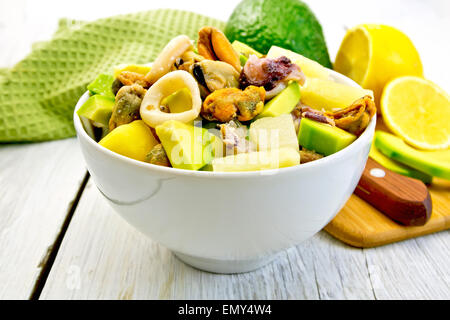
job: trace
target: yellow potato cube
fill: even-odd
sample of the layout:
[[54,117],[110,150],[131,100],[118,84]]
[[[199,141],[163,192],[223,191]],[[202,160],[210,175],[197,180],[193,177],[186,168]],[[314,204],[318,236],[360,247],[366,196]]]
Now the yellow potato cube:
[[272,46],[267,54],[267,58],[273,58],[271,59],[277,58],[281,56],[285,56],[291,60],[291,61],[299,66],[307,78],[312,78],[329,79],[329,74],[330,74],[329,70],[321,65],[317,62],[307,58],[299,54],[289,50],[276,46]]
[[213,172],[231,172],[254,171],[273,169],[281,168],[298,165],[300,162],[300,153],[292,148],[281,148],[281,149],[266,151],[259,151],[228,156],[223,158],[217,158],[212,161]]
[[373,97],[373,93],[372,91],[339,83],[329,80],[314,78],[309,78],[301,88],[300,86],[301,97],[300,101],[307,106],[320,110],[324,109],[330,111],[334,109],[339,109],[348,107],[357,100],[367,95]]
[[267,117],[256,120],[250,126],[249,137],[250,141],[256,144],[258,151],[278,149],[287,147],[299,151],[299,146],[294,123],[291,114],[284,114],[277,117]]
[[130,123],[122,125],[116,128],[104,137],[99,143],[102,146],[114,152],[133,159],[141,161],[145,161],[146,156],[150,151],[158,142],[147,125],[141,120],[136,120]]

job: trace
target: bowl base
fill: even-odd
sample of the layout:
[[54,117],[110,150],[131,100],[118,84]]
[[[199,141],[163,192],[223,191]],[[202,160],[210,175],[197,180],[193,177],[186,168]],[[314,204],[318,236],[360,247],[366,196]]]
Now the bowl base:
[[203,258],[188,255],[177,252],[173,252],[176,257],[185,263],[195,268],[213,273],[225,274],[242,273],[253,271],[273,261],[278,255],[278,254],[271,255],[256,259],[248,260],[219,260]]

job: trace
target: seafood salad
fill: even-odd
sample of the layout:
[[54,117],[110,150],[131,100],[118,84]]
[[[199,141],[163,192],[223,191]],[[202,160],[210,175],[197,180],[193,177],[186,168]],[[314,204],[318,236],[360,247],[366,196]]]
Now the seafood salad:
[[200,29],[196,43],[187,36],[180,35],[172,39],[163,49],[153,63],[146,65],[126,64],[115,67],[114,75],[100,74],[88,87],[90,96],[77,112],[87,133],[103,147],[127,157],[155,165],[190,170],[220,171],[224,172],[265,170],[300,165],[335,153],[351,144],[367,127],[376,110],[371,91],[335,82],[330,75],[330,70],[307,58],[291,51],[274,46],[266,53],[261,53],[238,41],[231,43],[219,29],[207,26]]

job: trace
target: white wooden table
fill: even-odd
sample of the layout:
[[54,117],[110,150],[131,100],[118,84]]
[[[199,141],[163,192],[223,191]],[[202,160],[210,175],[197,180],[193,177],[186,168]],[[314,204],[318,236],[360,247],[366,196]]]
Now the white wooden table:
[[[87,176],[82,157],[75,138],[36,144],[0,145],[0,299],[313,299],[450,299],[450,232],[446,231],[424,237],[373,249],[356,249],[337,241],[323,231],[298,246],[283,252],[278,260],[255,272],[236,275],[217,275],[195,270],[176,259],[168,250],[137,232],[113,212]],[[323,24],[332,59],[347,28],[362,22],[379,22],[394,25],[407,32],[419,49],[425,68],[426,76],[450,92],[449,43],[445,38],[450,30],[450,8],[447,1],[394,0],[384,1],[316,1],[308,1]],[[128,6],[124,9],[121,1],[35,1],[0,1],[0,67],[10,66],[26,55],[32,42],[50,38],[59,17],[90,19],[121,13],[156,8],[159,4],[147,1],[127,1]],[[187,2],[165,0],[164,7],[188,9],[226,20],[237,1],[223,1],[212,4],[208,1]]]

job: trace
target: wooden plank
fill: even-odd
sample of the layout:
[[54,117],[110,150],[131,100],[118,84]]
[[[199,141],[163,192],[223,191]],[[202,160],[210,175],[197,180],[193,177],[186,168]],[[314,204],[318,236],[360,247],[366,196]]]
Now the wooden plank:
[[93,184],[89,182],[83,194],[41,295],[40,299],[376,299],[395,299],[406,298],[431,299],[449,299],[450,274],[447,267],[450,262],[449,250],[450,233],[444,232],[387,246],[370,249],[359,249],[348,246],[336,240],[323,231],[300,245],[282,252],[276,261],[255,272],[233,275],[220,275],[203,272],[187,266],[172,255],[170,251],[142,235],[121,219],[107,204]]
[[44,267],[57,237],[86,172],[76,139],[68,139],[53,142],[19,145],[0,145],[0,152],[0,226],[0,299],[24,299],[29,298]]
[[433,234],[427,236],[385,246],[369,249],[363,249],[366,255],[372,283],[377,299],[442,299],[446,300],[450,299],[450,272],[448,266],[450,262],[450,232],[444,231],[439,233]]
[[[34,290],[39,287],[39,278],[44,276],[48,266],[47,262],[51,255],[56,241],[85,175],[84,163],[75,138],[62,141],[19,145],[0,145],[0,299],[28,299]],[[26,13],[27,1],[19,0],[12,3],[0,3],[0,38],[2,38],[2,50],[0,50],[0,67],[10,67],[30,51],[32,43],[44,36],[50,36],[56,26],[56,16],[53,20],[47,19],[30,25],[30,17],[34,16]]]
[[203,272],[187,266],[172,255],[169,250],[157,244],[136,231],[119,217],[110,207],[90,180],[80,201],[41,295],[41,299],[319,299],[370,299],[374,298],[366,266],[366,259],[362,250],[348,247],[335,240],[323,232],[302,244],[281,253],[276,261],[259,270],[250,273],[233,275],[220,275]]

